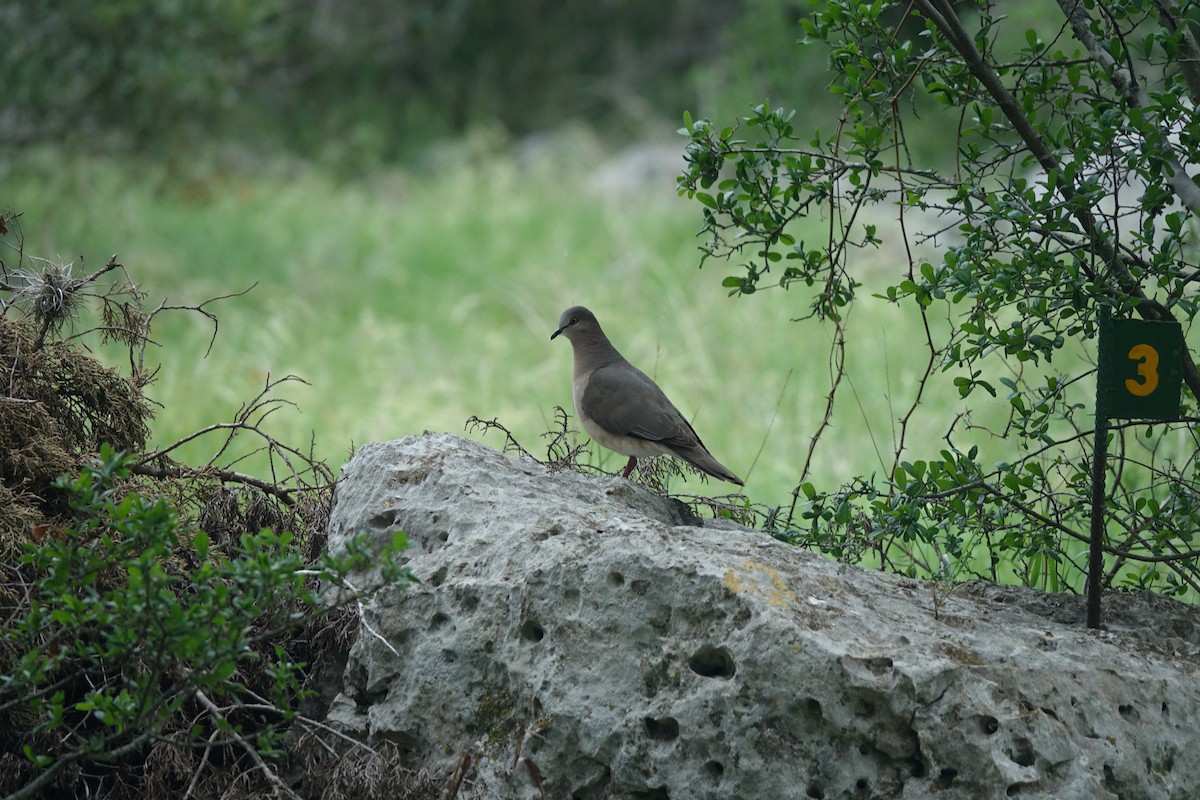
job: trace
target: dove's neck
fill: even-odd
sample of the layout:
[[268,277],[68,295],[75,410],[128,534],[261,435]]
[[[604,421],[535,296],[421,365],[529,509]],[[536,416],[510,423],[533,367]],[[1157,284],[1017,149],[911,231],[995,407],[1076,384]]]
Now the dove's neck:
[[586,341],[574,342],[574,370],[576,375],[589,374],[595,370],[624,360],[621,355],[605,336],[601,335]]

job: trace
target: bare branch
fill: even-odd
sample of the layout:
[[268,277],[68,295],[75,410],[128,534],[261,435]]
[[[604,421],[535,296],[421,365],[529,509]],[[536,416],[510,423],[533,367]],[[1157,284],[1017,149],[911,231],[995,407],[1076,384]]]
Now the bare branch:
[[[1134,72],[1128,67],[1119,65],[1091,31],[1092,18],[1080,0],[1057,0],[1059,6],[1069,21],[1074,35],[1097,62],[1103,66],[1113,85],[1121,94],[1126,103],[1135,108],[1142,109],[1155,108],[1154,104]],[[1168,139],[1167,131],[1160,129],[1148,144],[1156,149],[1168,172],[1167,179],[1182,203],[1193,213],[1200,213],[1200,188],[1191,179],[1177,157]],[[1193,64],[1191,71],[1197,73],[1197,67]]]
[[[254,745],[242,735],[233,726],[228,726],[228,732],[233,739],[243,750],[259,770],[273,790],[275,795],[300,800],[300,796],[290,789],[277,774],[265,764]],[[202,690],[196,689],[193,696],[217,719],[225,724],[225,717],[220,709]]]
[[132,473],[158,479],[179,478],[190,478],[194,479],[215,478],[224,482],[233,482],[253,487],[278,498],[284,504],[292,507],[296,501],[292,496],[292,490],[282,488],[274,483],[260,479],[250,475],[222,468],[211,467],[193,468],[181,465],[161,466],[151,466],[140,463],[129,467]]

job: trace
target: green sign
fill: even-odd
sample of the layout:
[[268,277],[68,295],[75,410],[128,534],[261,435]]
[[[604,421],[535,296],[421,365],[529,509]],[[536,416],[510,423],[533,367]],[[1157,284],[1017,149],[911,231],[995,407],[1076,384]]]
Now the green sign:
[[1100,325],[1099,355],[1097,389],[1097,414],[1109,418],[1171,420],[1180,417],[1180,391],[1182,380],[1182,358],[1183,338],[1180,323],[1101,319]]

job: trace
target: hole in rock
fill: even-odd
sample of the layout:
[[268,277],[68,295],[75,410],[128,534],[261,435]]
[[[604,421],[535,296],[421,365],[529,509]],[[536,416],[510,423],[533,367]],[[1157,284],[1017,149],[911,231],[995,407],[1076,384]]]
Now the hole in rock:
[[414,732],[406,731],[392,731],[381,737],[386,741],[395,745],[402,754],[409,754],[419,752],[423,749],[424,743],[423,739]]
[[1019,795],[1022,787],[1021,784],[1013,784],[1008,786],[1006,792],[1006,796],[1011,797],[1015,797]]
[[723,776],[724,770],[724,766],[719,761],[711,760],[704,765],[704,770],[709,776],[715,780],[719,779]]
[[818,785],[810,783],[806,789],[806,796],[815,800],[824,800],[825,795],[823,789]]
[[644,790],[635,790],[629,795],[636,800],[670,800],[669,793],[665,787],[657,787]]
[[1125,704],[1118,705],[1118,710],[1121,716],[1127,721],[1133,723],[1140,721],[1140,713],[1135,706]]
[[860,778],[856,780],[855,786],[857,790],[861,792],[866,791],[869,785],[867,780],[864,778]]
[[659,741],[670,741],[679,737],[679,724],[677,720],[671,717],[666,717],[659,719],[648,717],[643,719],[647,735],[652,739]]
[[733,677],[736,671],[736,665],[731,655],[727,649],[710,645],[703,645],[689,658],[688,665],[692,671],[704,677],[729,679]]
[[1161,706],[1161,712],[1164,717],[1169,716],[1169,707],[1167,702],[1163,702]]
[[935,785],[937,789],[949,789],[954,783],[958,774],[957,770],[952,768],[943,768],[939,773],[936,780]]
[[462,596],[459,600],[459,605],[463,611],[469,613],[475,611],[479,605],[479,599],[477,595],[471,594]]
[[399,515],[399,510],[391,510],[379,513],[372,516],[367,523],[368,527],[385,531],[397,527],[395,523]]
[[431,617],[429,625],[429,630],[436,630],[445,627],[450,622],[450,618],[446,613],[438,612]]
[[648,581],[639,579],[631,582],[630,587],[631,591],[638,596],[642,596],[646,595],[650,587],[650,583]]
[[817,699],[809,697],[800,701],[798,712],[801,717],[811,723],[815,723],[820,722],[823,718],[823,710],[821,704]]
[[430,575],[425,582],[434,587],[440,586],[446,579],[448,572],[448,566],[443,565]]
[[997,719],[989,715],[984,715],[977,718],[980,731],[986,735],[994,735],[999,729],[999,723]]
[[622,586],[625,582],[624,577],[621,573],[615,571],[608,573],[607,581],[611,586],[618,587]]
[[542,640],[544,636],[544,630],[535,620],[526,620],[521,626],[519,632],[520,637],[526,641],[537,642]]
[[1031,742],[1027,738],[1021,737],[1014,740],[1013,745],[1013,750],[1010,755],[1011,760],[1020,766],[1029,767],[1033,766],[1036,761],[1036,756]]
[[570,795],[570,800],[604,800],[610,796],[610,785],[612,781],[611,768],[605,767],[602,773],[574,792]]

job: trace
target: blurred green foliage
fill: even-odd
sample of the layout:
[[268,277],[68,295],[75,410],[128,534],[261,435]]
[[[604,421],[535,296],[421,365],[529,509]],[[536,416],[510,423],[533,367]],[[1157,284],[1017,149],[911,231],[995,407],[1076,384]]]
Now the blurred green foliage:
[[480,125],[497,125],[518,136],[576,119],[636,138],[648,120],[673,119],[684,107],[720,114],[725,98],[778,91],[799,94],[799,78],[820,84],[828,77],[797,62],[795,43],[803,4],[781,0],[678,0],[649,4],[620,0],[549,0],[382,3],[303,0],[0,0],[0,28],[7,32],[0,59],[0,146],[49,143],[107,149],[119,147],[178,155],[182,147],[219,135],[261,145],[282,145],[302,154],[368,160],[395,158],[437,138]]
[[82,0],[19,1],[0,3],[0,28],[7,32],[0,55],[0,144],[11,145],[50,141],[94,144],[121,142],[139,145],[187,131],[202,131],[252,85],[257,69],[279,52],[279,31],[270,24],[285,3],[268,0],[206,0],[199,2],[120,0],[93,3]]

